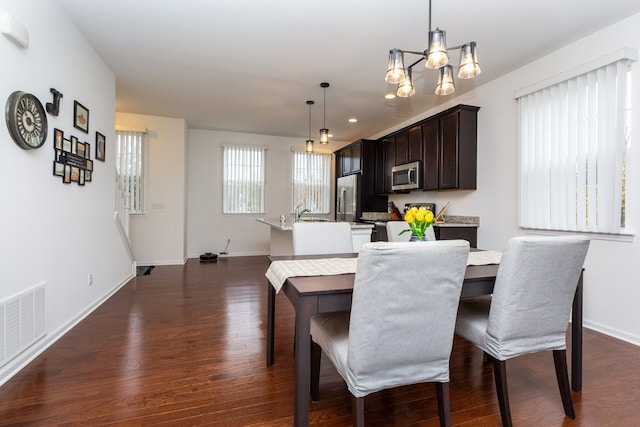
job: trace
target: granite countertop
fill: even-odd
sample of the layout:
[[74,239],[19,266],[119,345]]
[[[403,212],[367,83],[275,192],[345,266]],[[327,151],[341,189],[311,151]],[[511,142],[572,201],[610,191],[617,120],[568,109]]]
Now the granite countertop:
[[[261,222],[270,226],[275,229],[283,231],[292,231],[292,223],[291,219],[287,218],[283,226],[278,218],[257,218],[257,221]],[[350,223],[352,229],[372,229],[374,225],[365,223]],[[333,220],[326,220],[322,219],[317,222],[336,222]],[[300,222],[314,222],[314,219],[307,218],[307,221],[303,220]]]
[[[466,216],[444,215],[445,223],[432,224],[436,227],[479,227],[479,217],[475,216]],[[380,222],[384,222],[389,221],[389,213],[385,212],[363,212],[361,220],[365,221]]]

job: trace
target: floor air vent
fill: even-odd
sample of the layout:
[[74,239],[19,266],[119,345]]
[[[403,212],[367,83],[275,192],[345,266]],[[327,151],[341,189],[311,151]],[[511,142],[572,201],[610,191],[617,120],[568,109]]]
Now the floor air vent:
[[46,327],[45,282],[0,302],[0,366],[2,366],[45,335]]

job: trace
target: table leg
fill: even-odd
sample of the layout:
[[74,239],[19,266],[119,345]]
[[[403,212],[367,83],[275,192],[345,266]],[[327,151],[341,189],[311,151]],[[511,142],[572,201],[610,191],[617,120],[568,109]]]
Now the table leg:
[[573,302],[572,313],[572,325],[571,329],[572,337],[572,347],[571,356],[572,360],[571,379],[572,389],[579,392],[582,388],[582,369],[583,335],[583,272],[580,275]]
[[317,311],[317,299],[313,297],[308,297],[299,299],[296,309],[296,329],[295,342],[296,346],[295,357],[295,376],[296,380],[295,387],[295,396],[294,425],[298,427],[308,426],[310,385],[311,344],[310,331],[310,319]]
[[275,315],[275,301],[276,293],[274,288],[271,283],[267,282],[268,291],[267,302],[267,330],[266,359],[267,367],[273,366],[274,360],[274,333],[275,327],[274,323]]

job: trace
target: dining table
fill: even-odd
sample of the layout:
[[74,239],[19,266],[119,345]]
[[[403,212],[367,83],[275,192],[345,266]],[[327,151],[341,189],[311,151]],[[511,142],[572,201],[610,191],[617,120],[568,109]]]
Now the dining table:
[[[295,381],[294,426],[308,426],[310,390],[310,356],[311,352],[310,321],[313,316],[320,313],[350,310],[355,273],[342,274],[295,276],[287,278],[280,286],[276,286],[268,280],[266,365],[271,367],[275,361],[274,349],[275,329],[275,310],[276,288],[285,294],[295,309],[295,332],[294,353]],[[571,334],[571,386],[574,391],[582,390],[582,353],[583,273],[581,273],[578,282],[572,305]],[[492,294],[499,264],[467,265],[461,292],[461,298],[477,297]],[[335,258],[356,258],[358,253],[350,254],[269,256],[270,262]]]

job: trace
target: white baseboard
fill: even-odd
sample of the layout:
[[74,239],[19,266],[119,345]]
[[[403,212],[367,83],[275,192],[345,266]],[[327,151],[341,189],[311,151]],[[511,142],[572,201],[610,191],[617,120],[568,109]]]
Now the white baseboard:
[[[109,292],[99,299],[87,307],[75,317],[55,331],[48,333],[41,339],[10,361],[0,369],[0,387],[9,380],[58,340],[106,301],[131,279],[135,277],[135,273],[132,273],[118,284]],[[135,265],[133,269],[135,272]]]
[[603,325],[597,322],[588,321],[584,319],[583,324],[584,327],[614,338],[624,341],[637,346],[640,346],[640,336],[623,331],[618,329]]

